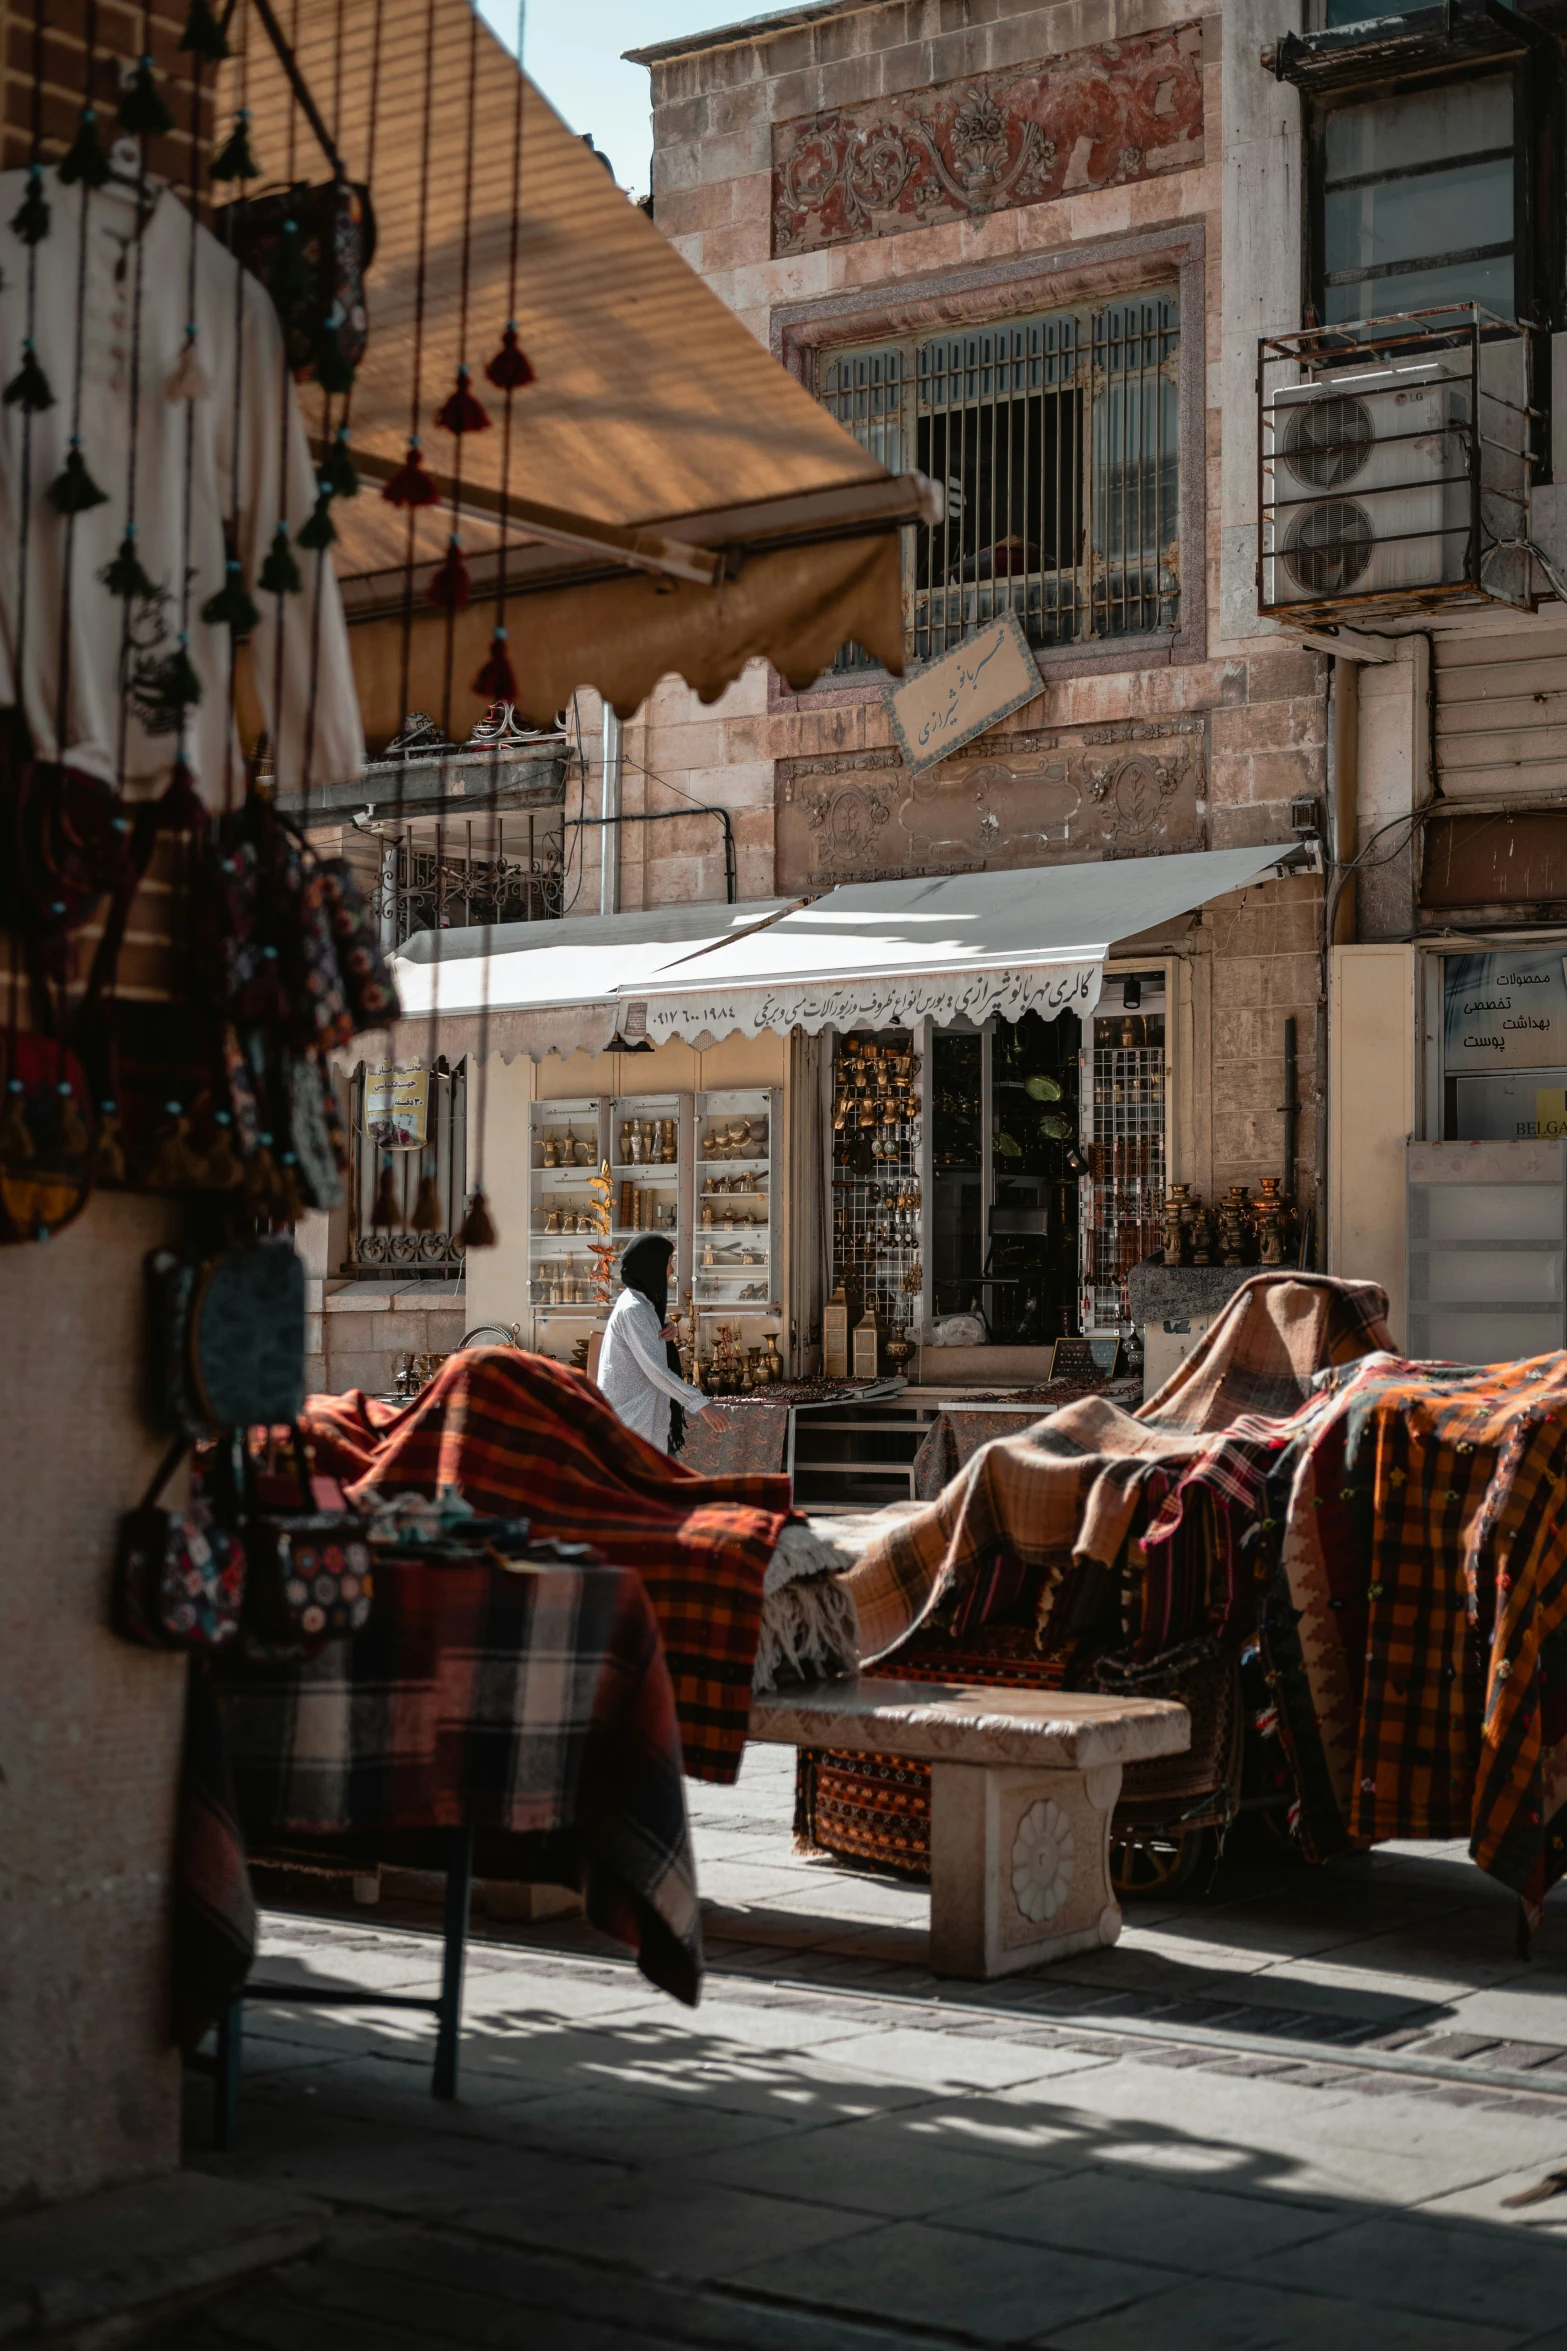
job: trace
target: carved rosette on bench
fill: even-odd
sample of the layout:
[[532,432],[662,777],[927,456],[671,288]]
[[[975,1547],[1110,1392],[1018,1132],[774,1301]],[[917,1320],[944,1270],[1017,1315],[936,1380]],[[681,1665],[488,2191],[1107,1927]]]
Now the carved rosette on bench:
[[998,1687],[973,1687],[873,1678],[780,1689],[753,1701],[750,1735],[755,1740],[929,1761],[931,1768],[931,1966],[937,1974],[985,1980],[1116,1941],[1122,1918],[1109,1877],[1109,1831],[1125,1764],[1187,1749],[1192,1723],[1186,1707],[1164,1701]]
[[997,75],[774,126],[773,251],[781,255],[1098,190],[1202,163],[1204,154],[1200,29],[1189,25],[1044,61],[1042,69]]

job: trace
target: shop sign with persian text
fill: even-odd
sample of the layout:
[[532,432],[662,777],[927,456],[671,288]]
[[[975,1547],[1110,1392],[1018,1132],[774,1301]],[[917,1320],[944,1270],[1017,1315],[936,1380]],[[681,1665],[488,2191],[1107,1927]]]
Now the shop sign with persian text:
[[365,1076],[364,1115],[366,1136],[382,1149],[417,1148],[427,1141],[429,1073],[424,1064],[394,1064],[368,1070]]
[[962,644],[883,690],[894,734],[907,767],[915,774],[938,763],[1042,692],[1039,671],[1019,620],[1009,611],[979,629]]
[[1567,960],[1558,952],[1522,951],[1449,956],[1445,960],[1445,1065],[1448,1076],[1567,1067]]

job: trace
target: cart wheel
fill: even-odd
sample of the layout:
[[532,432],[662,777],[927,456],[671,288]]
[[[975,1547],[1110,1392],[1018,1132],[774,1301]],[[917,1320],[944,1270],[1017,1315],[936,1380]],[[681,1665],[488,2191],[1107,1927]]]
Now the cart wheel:
[[1112,1832],[1108,1865],[1113,1889],[1121,1900],[1165,1898],[1182,1890],[1206,1891],[1216,1871],[1220,1855],[1219,1833],[1211,1828]]

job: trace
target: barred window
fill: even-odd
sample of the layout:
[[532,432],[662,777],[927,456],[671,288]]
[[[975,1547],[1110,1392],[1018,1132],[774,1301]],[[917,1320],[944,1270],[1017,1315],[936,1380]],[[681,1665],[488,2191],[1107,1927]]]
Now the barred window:
[[[939,656],[1003,610],[1015,610],[1031,643],[1046,646],[1175,631],[1179,625],[1178,305],[1161,292],[1086,311],[1045,315],[911,341],[820,354],[817,397],[893,473],[915,468],[944,484],[946,519],[907,534],[903,574],[910,658]],[[847,646],[835,665],[840,672],[871,666],[863,648]]]

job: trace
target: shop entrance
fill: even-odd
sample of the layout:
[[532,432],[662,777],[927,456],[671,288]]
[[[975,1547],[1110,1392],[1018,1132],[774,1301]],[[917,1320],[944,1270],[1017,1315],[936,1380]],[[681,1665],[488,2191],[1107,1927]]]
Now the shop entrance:
[[832,1067],[830,1174],[830,1289],[842,1290],[853,1325],[874,1308],[879,1340],[897,1351],[916,1329],[956,1315],[979,1317],[988,1342],[1041,1347],[1077,1329],[1079,1281],[1078,1175],[1088,1164],[1080,1149],[1081,1023],[1070,1012],[1048,1022],[1032,1012],[976,1027],[844,1033],[835,1042]]

